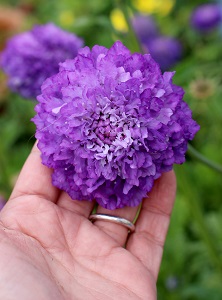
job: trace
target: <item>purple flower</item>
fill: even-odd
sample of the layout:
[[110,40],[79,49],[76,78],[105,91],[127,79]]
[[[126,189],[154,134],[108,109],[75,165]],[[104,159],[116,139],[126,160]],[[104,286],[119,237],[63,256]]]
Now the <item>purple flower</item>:
[[177,62],[179,62],[182,56],[182,46],[178,40],[174,38],[167,36],[160,36],[148,41],[143,43],[145,48],[147,47],[149,51],[149,52],[153,58],[160,66],[163,71],[167,70],[174,66]]
[[75,35],[62,30],[51,23],[44,25],[37,25],[30,31],[19,34],[10,39],[7,44],[6,48],[1,55],[1,64],[3,69],[9,78],[9,87],[15,92],[19,93],[26,98],[34,98],[41,93],[41,86],[45,79],[55,74],[59,71],[59,63],[71,58],[74,58],[77,54],[78,49],[83,45],[83,41]]
[[138,205],[151,189],[155,180],[164,172],[171,170],[174,163],[180,164],[185,161],[185,155],[188,140],[192,140],[200,126],[192,119],[191,111],[183,99],[184,90],[172,83],[173,72],[167,72],[162,75],[158,64],[147,54],[143,55],[138,53],[133,54],[120,42],[116,42],[110,49],[100,46],[94,46],[91,51],[88,47],[81,49],[74,60],[68,60],[60,65],[60,72],[45,81],[35,109],[37,113],[33,120],[37,127],[36,136],[41,154],[43,164],[55,170],[52,176],[53,184],[68,193],[74,199],[90,201],[94,199],[102,206],[108,209],[112,209]]
[[191,24],[196,30],[204,32],[209,31],[214,29],[218,26],[222,19],[222,14],[219,5],[215,4],[205,4],[198,6],[193,12],[191,16]]
[[133,17],[132,22],[132,24],[136,34],[138,37],[141,43],[147,41],[151,40],[159,34],[156,24],[154,20],[151,16],[147,15],[143,15],[137,14]]

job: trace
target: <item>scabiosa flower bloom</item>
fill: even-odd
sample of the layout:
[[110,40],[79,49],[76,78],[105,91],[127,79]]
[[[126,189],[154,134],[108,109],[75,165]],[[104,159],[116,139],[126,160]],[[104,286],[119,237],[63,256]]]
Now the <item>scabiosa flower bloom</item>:
[[137,14],[133,17],[132,22],[132,24],[136,34],[142,44],[144,41],[148,41],[152,39],[158,35],[159,33],[157,27],[157,26],[152,16],[146,15]]
[[187,105],[182,99],[184,93],[182,89],[172,83],[173,72],[161,73],[159,66],[148,53],[144,55],[137,53],[131,55],[129,50],[120,42],[116,42],[110,49],[100,46],[94,46],[91,51],[88,47],[81,49],[74,60],[68,60],[60,65],[60,72],[45,81],[35,109],[37,113],[33,120],[37,127],[36,136],[41,154],[43,164],[55,170],[52,176],[53,184],[68,193],[72,199],[96,200],[100,205],[108,209],[120,208],[126,206],[137,206],[151,189],[156,178],[160,177],[161,173],[171,170],[174,163],[180,164],[184,162],[187,148],[187,141],[193,138],[199,127],[191,117],[191,111]]
[[83,42],[81,39],[72,34],[62,30],[50,22],[49,24],[43,25],[37,25],[30,31],[19,34],[10,39],[6,47],[1,56],[1,64],[3,69],[9,78],[9,87],[15,92],[19,93],[26,98],[34,98],[41,93],[41,85],[46,78],[55,74],[59,71],[59,63],[71,58],[74,58],[77,54],[78,49],[82,46]]
[[204,4],[197,7],[193,12],[191,16],[191,24],[196,30],[204,32],[212,30],[216,28],[222,20],[222,14],[219,5],[210,3],[212,4]]
[[145,50],[147,46],[149,52],[153,58],[160,66],[163,72],[169,69],[174,66],[177,62],[179,62],[182,56],[182,46],[178,40],[174,38],[167,36],[159,36],[155,38],[143,43]]

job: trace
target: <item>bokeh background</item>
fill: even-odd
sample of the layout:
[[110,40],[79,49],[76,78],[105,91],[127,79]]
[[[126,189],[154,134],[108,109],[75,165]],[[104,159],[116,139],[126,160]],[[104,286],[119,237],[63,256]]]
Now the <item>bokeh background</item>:
[[[0,0],[0,51],[4,50],[8,39],[18,33],[31,29],[34,24],[44,24],[50,22],[83,38],[85,45],[92,47],[95,43],[109,47],[117,40],[121,40],[133,52],[137,51],[150,52],[160,64],[163,71],[175,70],[174,83],[182,86],[186,92],[184,98],[193,111],[193,117],[200,124],[201,128],[191,145],[187,154],[187,161],[183,166],[175,166],[178,183],[177,199],[173,213],[157,286],[159,300],[191,300],[201,299],[222,300],[222,155],[222,18],[218,17],[218,12],[222,13],[222,1],[178,0],[105,0],[65,0],[61,1],[47,0]],[[23,98],[8,89],[6,76],[1,69],[0,74],[0,209],[10,194],[20,170],[34,142],[35,126],[30,120],[34,115],[35,101]],[[196,9],[206,3],[217,5],[215,10],[210,8],[197,12]],[[135,37],[132,27],[137,34]]]

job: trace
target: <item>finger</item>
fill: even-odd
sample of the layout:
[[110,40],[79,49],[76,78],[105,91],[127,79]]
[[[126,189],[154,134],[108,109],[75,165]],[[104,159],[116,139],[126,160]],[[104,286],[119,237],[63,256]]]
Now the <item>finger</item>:
[[95,204],[95,202],[93,201],[80,201],[71,199],[71,197],[65,192],[61,192],[61,193],[57,202],[57,205],[60,207],[75,213],[76,214],[88,218]]
[[141,261],[152,273],[155,279],[157,278],[162,257],[164,243],[168,229],[171,214],[175,198],[176,188],[176,180],[174,172],[173,171],[165,173],[156,182],[153,189],[150,194],[149,197],[145,198],[143,203],[139,217],[136,223],[136,230],[130,237],[127,243],[127,249]]
[[58,189],[52,185],[51,180],[51,175],[52,171],[41,163],[40,152],[36,144],[35,144],[23,167],[17,180],[16,184],[12,193],[9,200],[15,199],[25,195],[35,195],[48,200],[55,203],[57,200],[59,193]]
[[[102,230],[114,240],[119,244],[117,245],[123,246],[125,245],[129,232],[129,230],[125,227],[121,225],[110,222],[102,221],[103,220],[99,220],[94,222],[94,224]],[[97,210],[97,213],[103,214],[107,214],[113,216],[115,216],[127,219],[127,220],[132,222],[134,219],[136,215],[138,208],[139,207],[126,207],[114,210],[108,210],[100,206],[99,206]]]

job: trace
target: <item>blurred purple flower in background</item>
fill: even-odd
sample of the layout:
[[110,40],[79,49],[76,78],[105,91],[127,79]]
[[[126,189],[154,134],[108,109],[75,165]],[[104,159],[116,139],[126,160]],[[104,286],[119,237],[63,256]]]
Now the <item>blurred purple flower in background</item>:
[[148,15],[135,14],[132,20],[132,24],[135,32],[137,36],[141,43],[148,41],[156,37],[159,33],[156,23],[153,17]]
[[59,28],[50,22],[49,24],[43,25],[37,25],[30,31],[19,34],[9,40],[5,49],[1,55],[1,66],[7,75],[9,80],[8,83],[12,91],[20,93],[24,98],[34,98],[41,93],[41,86],[44,80],[50,76],[57,73],[59,70],[59,63],[64,61],[70,58],[74,58],[77,54],[78,49],[83,45],[83,41],[74,35]]
[[197,7],[193,12],[191,16],[191,24],[193,28],[201,32],[204,32],[209,31],[214,29],[219,25],[222,20],[222,15],[221,8],[219,5],[210,3],[208,4],[204,4]]
[[6,203],[5,199],[0,195],[0,212],[1,210],[4,206]]
[[149,41],[143,43],[143,44],[145,48],[147,47],[149,52],[155,61],[159,64],[162,71],[165,71],[169,69],[174,66],[177,62],[179,62],[182,57],[182,46],[180,42],[176,39],[172,37],[166,36],[159,36]]
[[155,20],[152,16],[136,14],[132,20],[132,24],[139,41],[141,45],[145,52],[149,52],[156,62],[159,64],[162,71],[166,71],[172,67],[178,62],[179,62],[182,57],[182,46],[178,40],[172,37],[161,35],[157,27]]
[[192,140],[200,126],[193,120],[191,111],[186,103],[182,100],[184,92],[182,88],[172,83],[173,72],[161,73],[159,66],[148,53],[144,55],[137,53],[131,55],[129,50],[120,42],[116,42],[110,49],[96,45],[91,50],[87,47],[81,49],[75,60],[68,60],[60,65],[60,72],[45,81],[42,87],[42,93],[38,98],[39,103],[35,109],[37,113],[33,120],[37,127],[36,134],[43,164],[55,170],[52,176],[53,184],[68,193],[72,199],[92,201],[94,198],[102,206],[108,209],[120,208],[126,206],[137,206],[152,188],[154,181],[164,172],[171,170],[174,163],[180,164],[185,161],[185,155],[188,140]]

